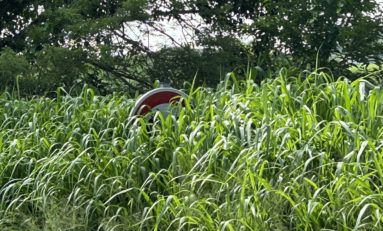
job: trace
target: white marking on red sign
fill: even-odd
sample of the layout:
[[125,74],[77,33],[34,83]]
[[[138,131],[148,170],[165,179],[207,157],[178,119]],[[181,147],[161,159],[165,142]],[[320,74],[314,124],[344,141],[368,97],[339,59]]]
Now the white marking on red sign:
[[131,112],[130,116],[141,116],[145,115],[151,111],[159,111],[166,117],[169,113],[171,103],[178,102],[182,97],[186,97],[186,94],[176,89],[172,88],[158,88],[148,92],[139,98]]

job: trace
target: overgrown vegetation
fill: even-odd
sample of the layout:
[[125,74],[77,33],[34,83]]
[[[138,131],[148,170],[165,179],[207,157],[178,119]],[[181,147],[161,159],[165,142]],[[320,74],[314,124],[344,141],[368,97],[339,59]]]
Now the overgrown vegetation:
[[[191,82],[197,71],[196,84],[214,87],[221,79],[219,72],[224,73],[248,64],[263,67],[264,71],[276,71],[275,64],[282,57],[293,66],[301,70],[308,70],[308,65],[319,61],[319,66],[329,68],[337,76],[346,76],[352,80],[365,74],[353,75],[348,71],[350,66],[361,64],[382,64],[383,36],[383,7],[375,0],[338,0],[318,1],[296,0],[287,1],[247,0],[236,1],[228,0],[111,0],[107,1],[93,0],[32,0],[28,1],[2,0],[0,12],[0,90],[14,89],[17,77],[21,91],[25,95],[43,95],[47,92],[55,91],[57,87],[63,87],[67,90],[85,83],[99,89],[106,94],[118,91],[144,91],[152,87],[151,83],[159,79],[174,83],[174,87],[181,87],[185,80]],[[153,41],[170,40],[169,44],[160,44],[154,49]],[[177,30],[169,30],[169,25],[177,25]]]
[[171,116],[164,118],[158,113],[151,124],[142,119],[129,118],[127,114],[135,101],[125,95],[96,96],[92,90],[85,88],[79,97],[72,97],[59,90],[56,98],[52,99],[42,97],[25,100],[6,93],[0,97],[0,230],[320,230],[382,230],[383,196],[383,90],[372,75],[352,82],[344,78],[333,81],[332,77],[322,72],[302,73],[294,77],[283,68],[273,79],[267,79],[260,85],[254,84],[252,70],[243,81],[230,74],[216,89],[188,87],[189,95],[178,117]]

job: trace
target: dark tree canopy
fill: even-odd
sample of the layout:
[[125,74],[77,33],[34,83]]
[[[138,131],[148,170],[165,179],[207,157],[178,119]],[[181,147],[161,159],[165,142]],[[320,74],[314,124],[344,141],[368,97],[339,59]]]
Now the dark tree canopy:
[[344,67],[352,62],[367,63],[372,61],[378,63],[382,62],[383,38],[383,9],[375,0],[335,0],[317,1],[295,0],[291,1],[265,0],[260,1],[248,0],[235,1],[225,0],[190,0],[188,7],[197,11],[206,23],[212,25],[204,32],[209,35],[213,32],[230,36],[239,35],[247,35],[252,36],[252,42],[253,52],[257,54],[267,54],[273,50],[290,55],[305,62],[315,62],[318,53],[322,65],[327,65],[334,62]]
[[[28,89],[31,93],[62,86],[70,87],[79,83],[90,82],[94,85],[127,86],[130,90],[149,88],[153,78],[174,78],[169,80],[175,82],[193,77],[191,68],[195,67],[195,71],[209,76],[211,67],[223,66],[225,70],[247,64],[243,57],[256,58],[257,62],[263,60],[264,65],[272,66],[274,56],[283,55],[303,66],[309,64],[314,65],[318,60],[320,65],[343,71],[351,64],[373,62],[381,65],[383,46],[383,9],[375,0],[333,0],[317,1],[295,0],[286,1],[272,0],[243,0],[239,1],[227,0],[95,0],[0,0],[0,69],[1,78],[7,83],[13,83],[16,76],[22,76],[21,80],[35,81],[33,89]],[[157,51],[150,50],[142,39],[133,38],[128,28],[140,24],[169,36],[164,28],[158,27],[155,22],[174,20],[195,33],[198,50],[191,51],[190,44],[183,44]],[[189,22],[189,17],[201,21],[199,27]],[[203,76],[207,83],[216,83],[216,80]],[[241,42],[246,36],[248,45]],[[14,66],[9,67],[8,62]]]
[[47,81],[61,85],[72,86],[80,76],[85,77],[97,70],[101,70],[107,75],[135,89],[138,85],[149,86],[148,81],[133,71],[139,66],[144,64],[138,56],[149,51],[139,41],[131,40],[124,30],[124,23],[135,21],[145,21],[149,16],[144,11],[146,7],[145,1],[125,1],[115,0],[109,1],[87,0],[78,0],[48,1],[44,0],[26,1],[21,1],[6,0],[1,3],[2,7],[0,14],[2,37],[0,44],[0,51],[7,49],[13,50],[16,56],[22,56],[32,65],[30,71],[38,76],[38,81]]

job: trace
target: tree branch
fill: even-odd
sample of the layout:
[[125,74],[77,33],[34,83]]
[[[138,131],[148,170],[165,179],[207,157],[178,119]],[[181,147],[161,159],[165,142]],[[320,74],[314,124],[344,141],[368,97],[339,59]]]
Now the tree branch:
[[125,72],[122,72],[117,70],[111,66],[103,63],[98,62],[94,60],[88,59],[87,62],[92,65],[101,69],[114,75],[120,79],[129,86],[137,90],[138,88],[133,86],[128,80],[132,80],[137,82],[147,87],[151,87],[151,84],[148,82],[144,80],[138,78],[132,75]]

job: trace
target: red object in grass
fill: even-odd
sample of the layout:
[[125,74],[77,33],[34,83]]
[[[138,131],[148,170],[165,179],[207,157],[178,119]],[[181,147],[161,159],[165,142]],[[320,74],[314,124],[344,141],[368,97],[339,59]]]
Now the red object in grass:
[[158,88],[150,91],[145,94],[139,98],[131,112],[131,116],[143,116],[151,111],[159,111],[166,116],[169,112],[169,105],[175,102],[178,102],[181,98],[186,96],[186,94],[176,89],[172,88]]

